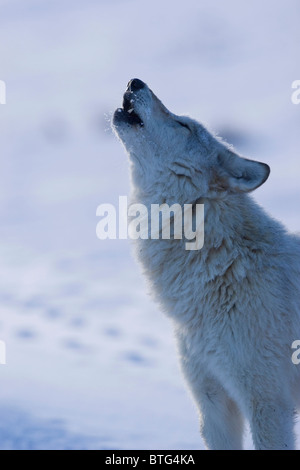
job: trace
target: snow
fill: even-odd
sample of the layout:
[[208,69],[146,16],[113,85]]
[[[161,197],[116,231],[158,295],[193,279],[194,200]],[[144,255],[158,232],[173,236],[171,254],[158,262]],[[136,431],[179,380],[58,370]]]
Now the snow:
[[[2,0],[0,24],[1,79],[6,82],[6,104],[0,106],[1,135],[0,210],[1,223],[0,264],[0,340],[6,341],[7,365],[0,365],[0,449],[198,449],[204,447],[198,432],[197,412],[179,370],[171,324],[151,301],[143,278],[131,255],[130,243],[126,240],[99,240],[96,236],[96,210],[99,204],[108,203],[117,205],[119,196],[129,194],[127,159],[120,145],[110,131],[109,116],[122,102],[122,95],[129,80],[135,76],[144,80],[173,112],[192,115],[217,131],[245,155],[269,163],[272,169],[270,180],[256,192],[256,199],[271,213],[294,231],[299,229],[299,133],[300,107],[291,103],[292,83],[299,78],[299,1],[291,0],[284,2],[227,0],[151,1],[72,1]],[[253,447],[248,434],[245,447]]]

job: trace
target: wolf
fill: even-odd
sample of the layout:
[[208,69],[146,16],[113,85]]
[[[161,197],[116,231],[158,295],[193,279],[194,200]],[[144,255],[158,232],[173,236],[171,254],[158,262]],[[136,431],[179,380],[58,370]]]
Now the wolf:
[[163,309],[173,322],[182,371],[199,411],[201,434],[207,448],[213,450],[239,450],[243,448],[243,435],[245,420],[249,423],[255,450],[290,450],[295,448],[294,419],[300,404],[300,368],[293,364],[291,344],[300,337],[300,237],[287,232],[283,226],[268,215],[249,195],[269,178],[270,169],[267,164],[244,158],[236,153],[232,147],[210,132],[200,123],[186,116],[178,116],[169,111],[143,81],[133,78],[129,83],[123,98],[123,107],[116,110],[112,120],[112,127],[129,155],[132,188],[131,201],[148,207],[152,204],[205,204],[205,240],[202,250],[187,251],[182,239],[140,239],[135,241],[137,255],[154,294]]

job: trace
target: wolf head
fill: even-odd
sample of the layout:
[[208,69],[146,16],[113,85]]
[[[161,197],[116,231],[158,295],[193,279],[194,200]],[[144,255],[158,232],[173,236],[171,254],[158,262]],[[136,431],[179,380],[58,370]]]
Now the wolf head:
[[191,203],[200,198],[214,198],[223,197],[227,194],[251,192],[265,182],[269,175],[271,169],[266,164],[242,158],[223,142],[208,132],[200,123],[186,116],[178,116],[170,112],[154,94],[145,83],[138,79],[134,79],[129,82],[123,98],[123,107],[116,110],[113,117],[112,125],[115,132],[124,145],[132,164],[133,183],[136,189],[142,193],[158,200],[170,203],[174,202]]

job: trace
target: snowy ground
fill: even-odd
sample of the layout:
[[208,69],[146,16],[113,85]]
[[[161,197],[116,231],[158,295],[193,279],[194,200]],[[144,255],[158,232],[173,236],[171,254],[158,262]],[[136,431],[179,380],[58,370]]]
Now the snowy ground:
[[[202,449],[195,408],[184,385],[177,363],[171,325],[149,298],[138,268],[132,259],[128,241],[99,241],[95,236],[97,206],[102,203],[117,203],[119,195],[128,194],[127,161],[122,149],[109,130],[108,117],[121,102],[121,97],[129,78],[143,78],[173,112],[189,114],[216,130],[245,155],[267,162],[272,168],[271,179],[256,194],[257,200],[292,230],[299,230],[300,107],[291,103],[291,83],[299,77],[299,1],[289,0],[283,2],[226,0],[151,1],[55,0],[46,3],[35,0],[2,0],[0,20],[1,79],[7,83],[7,104],[0,106],[1,138],[0,171],[0,339],[7,343],[7,366],[0,366],[0,449]],[[248,436],[247,449],[252,447]]]

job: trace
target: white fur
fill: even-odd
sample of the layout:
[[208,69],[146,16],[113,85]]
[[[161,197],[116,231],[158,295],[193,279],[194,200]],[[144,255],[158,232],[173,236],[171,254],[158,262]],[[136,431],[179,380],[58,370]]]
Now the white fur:
[[[241,158],[220,140],[212,135],[199,123],[187,117],[176,116],[168,111],[147,86],[133,94],[135,111],[143,121],[143,127],[113,120],[113,127],[124,145],[130,157],[133,187],[132,202],[144,203],[148,208],[152,203],[205,203],[205,242],[201,251],[185,251],[184,240],[136,240],[136,252],[157,299],[166,313],[173,319],[182,369],[199,409],[202,436],[209,449],[242,449],[243,419],[247,419],[250,423],[255,449],[294,449],[293,419],[295,410],[300,402],[300,367],[291,362],[293,340],[300,339],[300,286],[299,282],[300,260],[300,239],[287,233],[281,225],[270,217],[246,194],[265,182],[270,172],[267,165]],[[181,126],[177,121],[187,124],[190,129]]]

